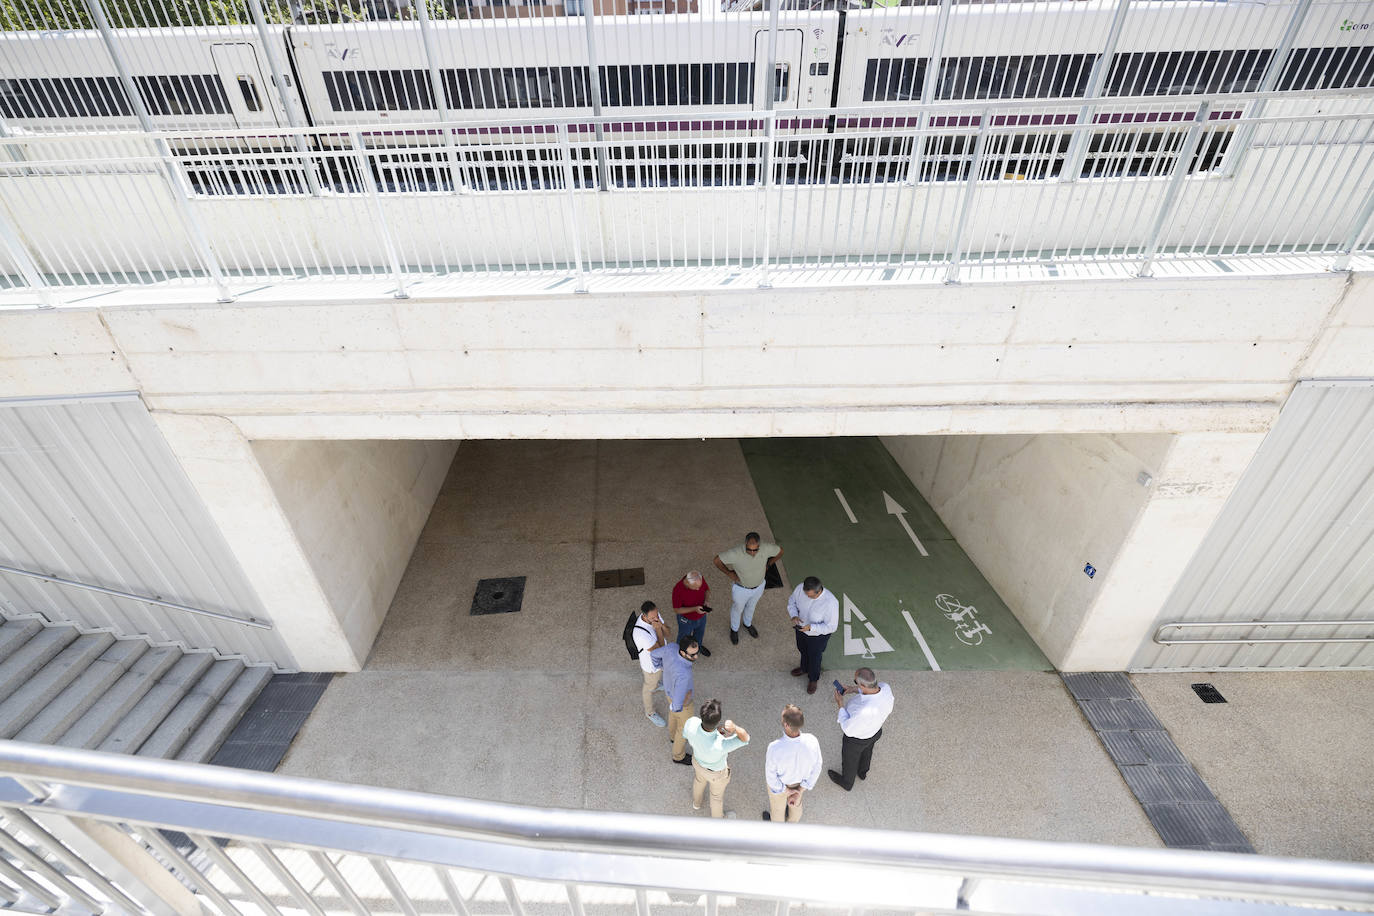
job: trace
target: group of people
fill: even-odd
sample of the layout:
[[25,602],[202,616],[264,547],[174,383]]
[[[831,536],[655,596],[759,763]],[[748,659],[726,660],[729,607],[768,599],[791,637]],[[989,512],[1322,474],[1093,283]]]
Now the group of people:
[[[694,707],[694,666],[699,658],[712,655],[703,643],[709,606],[709,587],[701,573],[693,569],[680,579],[671,593],[679,631],[674,639],[655,602],[643,602],[632,634],[643,676],[642,699],[646,719],[669,730],[673,762],[693,767],[692,807],[699,811],[709,791],[712,818],[725,817],[724,794],[730,779],[728,754],[751,743],[748,731],[724,716],[721,701],[711,698]],[[842,733],[841,770],[828,769],[828,777],[847,792],[870,771],[873,748],[893,707],[893,692],[869,667],[856,670],[852,685],[832,684]],[[769,744],[765,760],[765,778],[769,804],[761,818],[781,823],[801,820],[803,793],[813,788],[823,767],[820,747],[815,735],[803,732],[804,714],[798,706],[788,703],[781,712],[782,736]],[[839,603],[817,577],[807,577],[789,596],[788,609],[800,659],[791,676],[808,676],[807,694],[815,694],[820,676],[822,656],[830,637],[838,628]],[[757,532],[749,532],[742,543],[715,556],[713,562],[731,580],[730,641],[738,645],[740,627],[757,639],[753,614],[766,585],[767,571],[783,553],[781,547],[763,541]],[[661,688],[667,697],[669,717],[665,720],[654,708],[654,693]]]

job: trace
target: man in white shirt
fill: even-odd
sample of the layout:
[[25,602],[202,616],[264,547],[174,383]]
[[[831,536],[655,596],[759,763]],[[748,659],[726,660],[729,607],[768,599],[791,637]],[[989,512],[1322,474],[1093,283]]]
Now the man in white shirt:
[[802,814],[802,795],[804,791],[812,789],[822,769],[822,757],[818,742],[814,735],[801,733],[805,718],[801,709],[789,703],[782,711],[781,720],[785,736],[770,743],[767,750],[765,764],[765,776],[769,799],[769,810],[762,812],[762,819],[776,823],[799,822]]
[[831,635],[837,630],[839,619],[839,604],[834,595],[825,589],[819,578],[812,576],[807,578],[791,594],[788,601],[788,612],[792,620],[800,663],[790,671],[792,676],[808,675],[807,694],[815,694],[821,672],[822,655]]
[[855,673],[854,686],[835,693],[839,724],[843,733],[842,746],[842,773],[832,769],[827,771],[830,779],[846,791],[852,790],[855,778],[865,779],[869,771],[874,745],[882,734],[882,726],[893,709],[894,697],[890,686],[884,682],[878,682],[874,670],[860,667]]
[[653,601],[645,601],[641,606],[640,617],[633,629],[633,637],[636,647],[640,650],[638,657],[643,676],[642,697],[645,716],[656,726],[665,727],[666,721],[654,711],[653,694],[662,676],[662,664],[651,655],[652,651],[666,644],[670,634]]

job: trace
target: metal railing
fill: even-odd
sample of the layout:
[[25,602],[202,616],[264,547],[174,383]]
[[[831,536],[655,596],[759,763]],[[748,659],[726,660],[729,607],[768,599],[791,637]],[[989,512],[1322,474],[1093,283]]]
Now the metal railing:
[[1273,627],[1286,628],[1364,626],[1374,627],[1374,620],[1307,620],[1196,621],[1177,621],[1163,624],[1154,632],[1153,641],[1161,645],[1214,644],[1299,643],[1374,643],[1374,636],[1279,637],[1267,636],[1240,638],[1222,638],[1208,637],[1193,639],[1164,639],[1163,634],[1166,630],[1179,629],[1248,627],[1263,630]]
[[0,573],[11,574],[34,579],[66,587],[70,587],[178,611],[257,628],[271,630],[274,625],[270,622],[251,617],[245,618],[222,612],[167,601],[155,596],[142,595],[19,568],[0,564]]
[[782,828],[767,824],[524,807],[0,740],[0,905],[21,911],[256,914],[335,913],[565,914],[569,916],[786,913],[803,904],[808,913],[856,915],[875,908],[894,913],[1186,912],[1200,914],[1374,910],[1374,868],[1361,865],[1216,853],[1182,852],[803,825]]

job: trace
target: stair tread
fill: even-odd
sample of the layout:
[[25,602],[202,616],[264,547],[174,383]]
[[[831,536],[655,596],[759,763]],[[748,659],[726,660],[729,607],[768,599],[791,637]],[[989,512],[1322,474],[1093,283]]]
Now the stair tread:
[[243,661],[236,659],[216,660],[203,675],[166,715],[135,752],[140,756],[173,758],[200,724],[215,707],[244,669]]
[[68,685],[101,656],[116,639],[109,633],[98,633],[79,636],[74,639],[0,703],[0,737],[11,738],[62,693]]
[[96,748],[158,680],[184,654],[174,647],[151,647],[141,654],[128,671],[79,718],[57,741],[58,746]]
[[115,640],[109,648],[36,715],[14,736],[17,740],[41,743],[52,743],[74,725],[106,692],[110,690],[148,648],[147,642],[136,639]]
[[6,622],[0,626],[0,661],[6,659],[31,638],[36,633],[44,627],[39,620],[16,620]]
[[211,655],[200,653],[183,655],[143,696],[99,745],[98,750],[120,753],[134,753],[162,722],[179,701],[186,695],[213,661]]
[[176,754],[178,760],[203,763],[209,761],[273,676],[272,668],[264,666],[252,666],[244,670],[214,708]]
[[7,697],[15,692],[49,661],[56,656],[79,635],[74,627],[45,627],[42,631],[35,634],[9,657],[0,663],[0,697]]

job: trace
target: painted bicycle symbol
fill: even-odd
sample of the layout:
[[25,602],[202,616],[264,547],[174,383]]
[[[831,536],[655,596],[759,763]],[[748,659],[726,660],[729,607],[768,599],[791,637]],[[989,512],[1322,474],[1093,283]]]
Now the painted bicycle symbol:
[[962,604],[956,597],[948,594],[938,594],[935,599],[936,604],[946,618],[955,623],[955,636],[966,645],[973,646],[981,644],[985,635],[991,635],[992,631],[987,625],[977,619],[975,607]]

